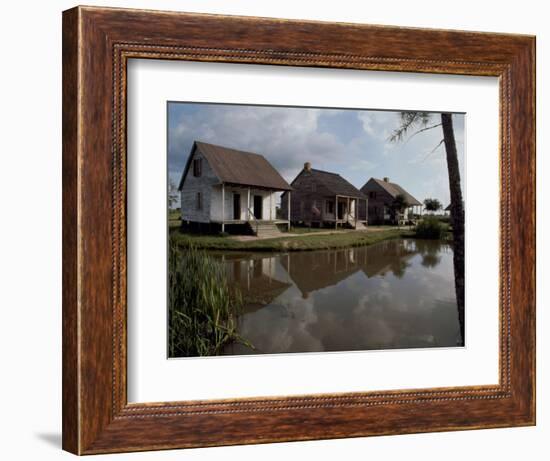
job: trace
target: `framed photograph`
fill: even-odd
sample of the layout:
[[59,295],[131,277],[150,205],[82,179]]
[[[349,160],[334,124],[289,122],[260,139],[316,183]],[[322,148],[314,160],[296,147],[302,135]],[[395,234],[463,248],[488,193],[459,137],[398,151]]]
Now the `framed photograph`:
[[535,38],[527,36],[89,7],[76,7],[63,13],[63,449],[76,454],[86,454],[533,425],[535,413]]

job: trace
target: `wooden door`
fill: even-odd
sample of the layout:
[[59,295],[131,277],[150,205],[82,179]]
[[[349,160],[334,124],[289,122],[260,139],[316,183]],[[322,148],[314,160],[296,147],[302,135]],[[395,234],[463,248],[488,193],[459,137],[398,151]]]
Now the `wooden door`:
[[341,220],[343,219],[346,212],[346,203],[344,202],[338,202],[337,209],[337,217],[340,221]]
[[262,206],[263,208],[263,197],[258,195],[254,195],[253,202],[253,211],[255,218],[259,220],[262,219],[263,211]]
[[241,218],[241,195],[238,193],[234,193],[233,196],[233,219],[238,220],[242,219]]

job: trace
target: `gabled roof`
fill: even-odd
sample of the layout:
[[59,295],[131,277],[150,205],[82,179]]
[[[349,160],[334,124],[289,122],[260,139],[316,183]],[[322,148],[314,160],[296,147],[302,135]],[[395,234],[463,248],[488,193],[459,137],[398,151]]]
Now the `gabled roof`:
[[365,194],[359,190],[337,173],[328,172],[311,168],[308,170],[303,169],[290,185],[293,185],[297,178],[304,173],[309,173],[318,184],[322,185],[329,194],[334,196],[338,195],[357,198],[366,199]]
[[365,193],[368,184],[372,181],[381,187],[394,199],[397,195],[404,195],[406,203],[410,206],[422,205],[422,203],[420,202],[405,190],[398,184],[387,181],[374,178],[370,178],[368,182],[360,189]]
[[[254,153],[242,151],[221,146],[197,141],[195,141],[192,148],[191,153],[196,149],[201,152],[208,162],[214,173],[221,183],[260,187],[277,190],[293,190],[290,186],[270,163],[262,155]],[[191,164],[191,159],[193,155],[190,155],[180,181],[179,190],[183,187],[183,183]]]

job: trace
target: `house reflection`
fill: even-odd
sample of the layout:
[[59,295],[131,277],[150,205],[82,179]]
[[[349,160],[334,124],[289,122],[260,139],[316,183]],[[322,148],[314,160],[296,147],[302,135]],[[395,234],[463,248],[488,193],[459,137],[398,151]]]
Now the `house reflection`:
[[282,267],[279,261],[279,256],[260,254],[237,254],[222,254],[221,258],[225,261],[225,265],[229,281],[239,288],[243,296],[245,304],[245,313],[255,310],[270,303],[278,296],[286,291],[292,284],[286,272]]
[[239,287],[245,300],[245,310],[239,321],[239,333],[254,345],[254,350],[240,343],[233,343],[224,350],[224,354],[258,354],[269,353],[387,349],[417,347],[445,347],[461,345],[454,286],[453,258],[452,247],[437,241],[410,240],[386,241],[372,246],[334,250],[280,253],[226,253],[219,256],[225,260],[230,281]]
[[416,241],[410,240],[389,240],[369,247],[365,247],[362,256],[362,262],[361,267],[366,276],[370,278],[377,276],[384,276],[390,272],[398,278],[402,278],[406,270],[410,265],[410,259],[419,252]]
[[411,264],[410,260],[419,253],[422,258],[421,263],[424,267],[433,269],[441,262],[440,252],[450,252],[449,246],[433,241],[428,241],[399,239],[386,241],[370,246],[332,250],[295,252],[283,254],[247,253],[226,253],[219,255],[226,263],[229,280],[239,287],[248,301],[257,304],[268,304],[292,285],[296,286],[305,300],[314,292],[338,284],[361,270],[368,278],[383,277],[390,273],[401,279]]
[[307,252],[291,253],[281,256],[281,263],[295,285],[300,291],[304,299],[307,299],[310,293],[327,287],[336,285],[340,282],[346,279],[360,269],[358,253],[357,249],[351,248],[352,249],[333,250],[314,252]]
[[281,256],[281,263],[298,289],[306,300],[311,293],[324,288],[336,285],[359,271],[363,271],[367,277],[383,276],[389,272],[401,279],[410,264],[409,260],[420,251],[412,240],[395,240],[380,243],[372,246],[315,252],[292,253]]

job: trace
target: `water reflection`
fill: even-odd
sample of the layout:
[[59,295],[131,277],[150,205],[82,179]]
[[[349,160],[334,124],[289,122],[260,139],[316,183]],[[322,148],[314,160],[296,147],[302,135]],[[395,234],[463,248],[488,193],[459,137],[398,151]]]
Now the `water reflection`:
[[444,347],[462,345],[455,294],[452,246],[435,241],[406,239],[388,241],[367,247],[338,250],[276,254],[243,254],[227,253],[218,255],[226,261],[228,275],[241,289],[247,302],[239,323],[239,333],[255,345],[256,351],[238,344],[229,345],[224,353],[233,354],[344,351],[399,348]]

